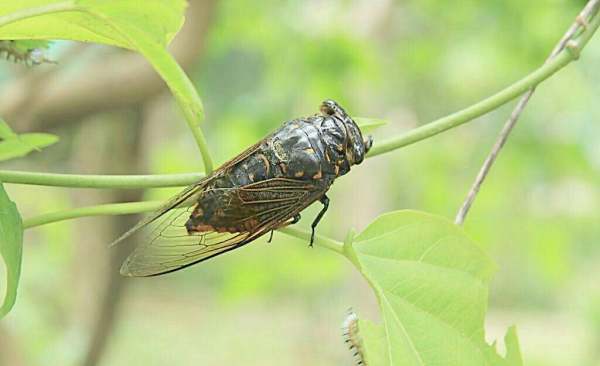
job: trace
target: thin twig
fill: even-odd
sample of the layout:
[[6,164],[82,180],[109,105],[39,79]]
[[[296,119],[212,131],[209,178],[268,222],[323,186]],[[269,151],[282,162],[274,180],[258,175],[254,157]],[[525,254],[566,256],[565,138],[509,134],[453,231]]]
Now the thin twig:
[[158,188],[187,186],[197,182],[202,179],[205,175],[201,173],[162,174],[154,175],[105,175],[71,174],[46,173],[6,170],[0,170],[0,181],[4,183],[27,184],[60,187],[85,188],[135,189],[142,188]]
[[[486,178],[500,151],[504,145],[531,97],[535,91],[536,85],[526,93],[521,98],[512,112],[510,117],[504,125],[496,141],[478,173],[474,182],[463,204],[459,210],[455,219],[456,225],[462,225],[476,196],[480,189],[483,182]],[[578,32],[580,30],[585,30],[589,21],[595,14],[598,10],[599,0],[590,0],[576,18],[574,22],[556,45],[545,63],[555,58],[569,43]]]
[[102,216],[123,215],[155,211],[161,207],[164,203],[163,201],[136,201],[132,202],[127,202],[97,205],[93,206],[88,206],[48,213],[23,220],[23,229],[27,229],[43,225],[71,219],[94,216]]

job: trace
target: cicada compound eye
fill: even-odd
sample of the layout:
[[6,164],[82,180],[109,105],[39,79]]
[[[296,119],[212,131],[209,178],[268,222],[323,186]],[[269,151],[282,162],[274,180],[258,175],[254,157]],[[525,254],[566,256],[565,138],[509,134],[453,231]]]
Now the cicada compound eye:
[[331,116],[335,114],[337,109],[337,104],[335,101],[331,100],[327,100],[323,101],[320,107],[320,110],[322,114],[326,115]]
[[365,150],[365,154],[369,152],[369,151],[372,147],[373,143],[373,138],[370,134],[364,141]]
[[320,108],[321,112],[325,115],[327,115],[331,116],[336,115],[341,118],[343,119],[348,118],[348,116],[344,109],[335,101],[330,99],[323,101]]

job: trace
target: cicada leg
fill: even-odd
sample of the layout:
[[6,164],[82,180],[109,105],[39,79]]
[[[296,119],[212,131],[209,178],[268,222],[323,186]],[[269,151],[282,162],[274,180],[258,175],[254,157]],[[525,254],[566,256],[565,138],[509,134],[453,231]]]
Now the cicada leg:
[[320,199],[319,201],[323,204],[323,207],[321,211],[320,211],[311,225],[312,232],[311,234],[311,238],[309,246],[312,247],[314,241],[315,229],[318,224],[327,210],[329,205],[329,198],[325,195],[323,195]]
[[[293,217],[291,221],[285,223],[278,227],[284,227],[290,225],[295,224],[300,221],[301,215],[298,213]],[[271,230],[269,240],[268,238],[268,243],[271,243],[273,236],[273,234],[274,230]]]
[[292,219],[293,220],[289,222],[286,226],[289,225],[295,224],[300,221],[301,217],[301,216],[299,213],[295,215]]

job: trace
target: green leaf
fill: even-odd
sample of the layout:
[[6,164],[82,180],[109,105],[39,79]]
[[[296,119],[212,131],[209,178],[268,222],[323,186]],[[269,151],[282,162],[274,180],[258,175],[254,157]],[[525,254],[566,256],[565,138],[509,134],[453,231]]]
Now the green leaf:
[[4,120],[0,118],[0,139],[6,139],[10,138],[18,136]]
[[58,141],[58,137],[54,135],[42,133],[30,133],[17,135],[4,120],[0,119],[0,161],[6,160],[27,155],[30,152],[34,150],[39,150],[55,143]]
[[368,320],[359,319],[358,327],[359,331],[359,336],[362,340],[363,354],[366,360],[368,360],[368,365],[386,365],[386,360],[388,353],[388,344],[386,339],[386,335],[382,327]]
[[22,253],[22,239],[23,229],[21,217],[14,203],[10,200],[0,182],[0,257],[4,264],[6,276],[1,282],[6,288],[5,293],[0,292],[0,299],[4,299],[0,308],[0,319],[9,312],[15,303],[20,274]]
[[55,143],[58,141],[58,137],[54,135],[43,133],[25,133],[27,134],[15,135],[0,141],[0,161],[2,161],[18,157],[22,157],[35,150],[39,150]]
[[367,135],[371,133],[378,128],[383,126],[387,124],[388,122],[384,120],[380,119],[360,117],[353,117],[354,121],[356,122],[360,129],[363,135]]
[[[484,339],[484,319],[487,306],[488,284],[495,267],[488,256],[472,241],[466,236],[463,230],[444,218],[413,211],[397,211],[380,216],[351,242],[345,246],[345,252],[366,278],[373,288],[378,298],[383,322],[380,326],[362,320],[360,327],[365,351],[366,363],[375,366],[416,365],[509,365],[508,360],[502,359]],[[510,334],[510,360],[521,357],[515,351],[516,337]]]
[[[183,12],[186,5],[185,1],[179,0],[146,1],[142,3],[136,0],[83,0],[61,1],[35,0],[5,1],[0,1],[0,16],[41,7],[47,7],[49,13],[41,16],[26,18],[0,27],[0,39],[9,40],[38,40],[67,39],[79,41],[101,43],[137,50],[129,36],[121,33],[118,29],[138,29],[152,42],[164,47],[169,43],[181,27],[183,23]],[[51,13],[52,7],[57,4],[64,4],[63,11]]]
[[212,171],[212,164],[204,137],[198,126],[204,115],[202,103],[194,86],[181,68],[165,48],[183,24],[186,2],[182,0],[157,0],[142,2],[135,0],[78,0],[50,2],[41,0],[24,0],[19,2],[7,1],[0,8],[0,16],[8,14],[29,11],[33,8],[46,9],[48,14],[23,19],[0,27],[0,39],[66,39],[107,44],[132,49],[144,55],[169,86],[182,110],[202,153],[206,171]]

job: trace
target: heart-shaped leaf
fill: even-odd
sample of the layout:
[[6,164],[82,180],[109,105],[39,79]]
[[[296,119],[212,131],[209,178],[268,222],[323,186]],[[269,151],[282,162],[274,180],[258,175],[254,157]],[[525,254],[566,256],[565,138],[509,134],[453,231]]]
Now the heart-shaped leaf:
[[397,211],[380,216],[361,233],[345,246],[345,252],[357,266],[373,288],[379,301],[383,325],[362,321],[359,326],[363,340],[366,364],[376,366],[417,365],[427,366],[434,365],[518,365],[519,353],[515,352],[516,334],[508,333],[510,357],[501,358],[484,339],[484,319],[487,307],[488,284],[495,267],[490,259],[460,228],[443,218],[412,211]]

